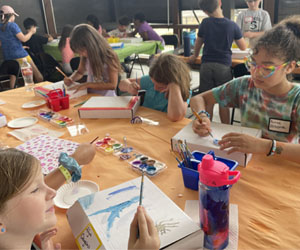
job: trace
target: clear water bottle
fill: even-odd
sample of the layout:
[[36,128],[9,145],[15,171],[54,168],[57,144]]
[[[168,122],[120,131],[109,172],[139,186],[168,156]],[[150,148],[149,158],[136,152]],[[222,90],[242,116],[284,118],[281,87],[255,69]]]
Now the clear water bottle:
[[199,178],[199,210],[201,226],[204,232],[204,247],[213,250],[219,250],[223,249],[228,245],[229,239],[229,188],[240,179],[240,171],[230,171],[228,166],[221,162],[214,160],[212,155],[207,154],[202,158],[202,162],[198,164]]
[[33,79],[33,71],[31,65],[28,63],[26,58],[23,58],[23,61],[21,66],[21,70],[24,81],[25,86],[25,90],[28,91],[32,91],[33,89],[34,84]]

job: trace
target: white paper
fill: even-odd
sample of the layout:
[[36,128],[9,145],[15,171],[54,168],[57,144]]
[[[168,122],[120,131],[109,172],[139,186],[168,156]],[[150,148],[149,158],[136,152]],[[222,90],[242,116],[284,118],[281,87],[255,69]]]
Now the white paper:
[[132,98],[132,96],[117,96],[113,97],[101,96],[92,96],[87,102],[82,105],[82,108],[127,108],[129,103]]
[[[76,239],[81,238],[83,229],[88,225],[78,225],[79,221],[86,221],[87,218],[92,225],[107,250],[118,249],[127,249],[130,224],[133,218],[139,203],[140,188],[141,182],[141,177],[133,180],[79,199],[67,212],[68,217],[71,228]],[[161,242],[161,247],[164,247],[194,232],[199,230],[199,226],[194,222],[172,201],[155,185],[146,177],[144,179],[143,200],[142,204],[155,223],[158,230]],[[81,209],[78,209],[78,201],[81,205]]]

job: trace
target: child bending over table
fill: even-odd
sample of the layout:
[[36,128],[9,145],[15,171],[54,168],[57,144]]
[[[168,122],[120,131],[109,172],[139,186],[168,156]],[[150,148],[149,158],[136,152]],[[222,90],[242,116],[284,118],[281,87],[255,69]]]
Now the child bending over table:
[[103,96],[116,96],[115,91],[118,81],[118,76],[121,71],[121,66],[117,55],[113,50],[104,37],[99,34],[92,26],[85,24],[82,24],[75,26],[70,36],[70,45],[73,52],[80,55],[80,61],[78,69],[69,77],[65,78],[64,81],[66,85],[70,85],[74,82],[80,80],[87,71],[87,82],[74,88],[78,90],[87,88],[89,93],[97,93]]
[[[56,223],[56,219],[53,199],[56,194],[55,189],[59,188],[65,181],[65,177],[58,168],[44,178],[41,169],[39,161],[31,155],[13,148],[0,150],[0,249],[30,249],[35,235],[40,234],[42,249],[61,249],[60,243],[53,244],[51,238],[57,234],[57,229],[53,228]],[[153,222],[142,207],[139,207],[131,226],[131,233],[130,240],[128,245],[130,249],[159,249],[159,237]],[[60,163],[70,172],[73,181],[80,178],[79,164],[88,164],[93,158],[96,152],[92,144],[80,144],[71,158],[63,154],[60,157]],[[137,238],[137,227],[139,227],[139,238]]]
[[203,93],[192,98],[191,103],[191,107],[196,110],[203,120],[202,124],[196,120],[192,123],[194,132],[201,136],[206,136],[210,130],[210,121],[209,116],[205,109],[206,106],[216,103],[223,107],[228,107],[239,108],[241,112],[241,126],[257,128],[262,130],[262,138],[258,138],[238,133],[230,133],[225,135],[219,142],[221,149],[225,149],[230,148],[229,153],[237,151],[247,153],[257,153],[269,155],[277,154],[288,159],[296,161],[300,163],[300,159],[296,151],[299,151],[299,145],[293,146],[282,142],[299,143],[300,123],[300,86],[288,80],[288,75],[291,74],[300,59],[300,16],[295,16],[283,20],[272,29],[265,32],[256,42],[253,48],[253,52],[247,59],[245,63],[252,75],[235,79],[221,86]]
[[62,55],[62,67],[64,72],[68,74],[72,74],[73,71],[70,64],[71,59],[74,58],[74,53],[71,48],[70,45],[70,35],[72,31],[74,26],[69,24],[68,24],[63,27],[63,28],[60,40],[59,39],[58,47]]
[[154,60],[150,67],[149,74],[138,79],[127,79],[120,82],[118,87],[122,91],[128,92],[133,95],[137,94],[139,90],[146,90],[143,106],[167,113],[167,117],[172,121],[178,121],[184,118],[187,108],[189,100],[191,97],[190,84],[191,80],[189,66],[176,56],[171,54],[161,54],[158,58]]

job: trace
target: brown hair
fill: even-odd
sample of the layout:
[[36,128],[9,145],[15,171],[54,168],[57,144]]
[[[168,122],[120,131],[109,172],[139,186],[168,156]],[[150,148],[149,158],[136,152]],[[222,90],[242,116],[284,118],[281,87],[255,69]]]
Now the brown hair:
[[12,198],[25,188],[32,178],[36,175],[39,168],[39,163],[37,159],[31,155],[19,150],[12,148],[6,149],[0,150],[0,211],[1,213],[4,209],[7,201]]
[[211,14],[212,13],[216,10],[219,4],[218,0],[199,0],[199,6],[200,10],[202,10],[203,11]]
[[283,20],[271,29],[267,31],[257,40],[253,46],[253,53],[257,54],[261,48],[265,49],[269,54],[277,58],[281,58],[283,61],[287,62],[296,61],[296,62],[300,60],[300,15],[292,16],[287,18]]
[[64,26],[62,31],[60,40],[58,44],[58,47],[60,51],[66,46],[66,41],[69,36],[70,38],[70,35],[72,31],[74,26],[69,24],[68,24]]
[[105,64],[110,68],[114,69],[119,72],[121,72],[121,66],[118,58],[116,54],[103,36],[96,30],[91,26],[87,24],[80,24],[75,26],[70,36],[70,46],[72,50],[76,53],[83,49],[87,50],[88,57],[93,73],[95,79],[100,80],[102,79],[104,67]]
[[185,102],[188,99],[190,94],[190,83],[191,81],[190,70],[186,63],[184,62],[176,56],[171,54],[161,54],[158,58],[154,60],[150,67],[149,74],[151,78],[160,83],[166,84],[173,83],[177,84],[180,88],[182,97]]

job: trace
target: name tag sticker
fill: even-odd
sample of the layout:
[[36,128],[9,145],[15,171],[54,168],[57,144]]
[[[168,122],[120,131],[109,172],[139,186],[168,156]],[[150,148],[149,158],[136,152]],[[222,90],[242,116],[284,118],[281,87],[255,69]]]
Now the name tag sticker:
[[284,133],[289,134],[290,132],[291,125],[291,121],[287,120],[283,120],[271,118],[269,119],[269,123],[268,130],[270,131]]
[[246,16],[244,19],[245,22],[247,23],[251,23],[253,21],[253,17],[251,16]]

